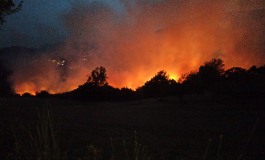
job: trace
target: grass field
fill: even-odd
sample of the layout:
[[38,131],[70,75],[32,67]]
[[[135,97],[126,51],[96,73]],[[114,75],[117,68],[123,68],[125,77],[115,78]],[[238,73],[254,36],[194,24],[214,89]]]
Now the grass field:
[[206,96],[191,96],[185,98],[184,102],[180,102],[177,97],[171,97],[159,99],[151,99],[128,102],[81,102],[76,100],[25,98],[0,98],[0,157],[6,157],[13,154],[16,149],[16,144],[21,141],[20,146],[25,149],[26,144],[35,139],[28,136],[38,137],[37,127],[44,111],[49,111],[49,115],[52,119],[52,128],[55,134],[56,146],[60,155],[66,159],[76,159],[84,157],[88,154],[87,147],[92,145],[101,150],[101,159],[109,159],[114,145],[115,153],[124,150],[123,141],[129,144],[134,142],[135,131],[136,131],[137,141],[146,147],[146,153],[150,154],[152,159],[158,160],[199,159],[224,159],[228,160],[245,159],[265,159],[265,114],[264,110],[252,108],[261,108],[263,107],[251,107],[258,104],[250,103],[226,102],[226,99],[218,100],[214,100]]

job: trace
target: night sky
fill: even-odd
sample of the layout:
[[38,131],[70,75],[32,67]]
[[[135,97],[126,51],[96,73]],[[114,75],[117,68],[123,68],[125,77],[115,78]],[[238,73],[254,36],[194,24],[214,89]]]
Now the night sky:
[[[179,0],[105,0],[100,1],[84,0],[24,0],[22,10],[12,15],[8,16],[0,34],[0,48],[15,46],[26,47],[33,50],[15,48],[15,53],[22,52],[19,56],[6,56],[5,61],[11,61],[6,66],[12,70],[11,80],[17,93],[30,92],[45,90],[54,93],[69,91],[84,83],[89,72],[97,66],[103,66],[107,69],[109,83],[115,87],[122,87],[137,88],[161,70],[166,70],[176,81],[182,74],[192,71],[196,71],[201,64],[214,58],[222,58],[225,62],[226,69],[235,66],[248,68],[253,65],[259,66],[265,64],[265,8],[265,2],[261,0]],[[19,0],[14,0],[17,4]]]
[[[62,16],[68,12],[71,8],[77,5],[87,5],[94,0],[55,0],[24,0],[22,10],[18,13],[11,15],[7,17],[5,25],[3,27],[3,31],[0,32],[1,41],[0,42],[0,47],[6,47],[20,45],[18,46],[35,47],[40,47],[44,45],[56,43],[63,41],[67,36],[67,32],[62,21]],[[105,3],[107,4],[116,11],[119,12],[121,11],[121,4],[116,0],[107,1],[109,0],[103,0],[99,3]],[[14,0],[17,5],[21,0]]]

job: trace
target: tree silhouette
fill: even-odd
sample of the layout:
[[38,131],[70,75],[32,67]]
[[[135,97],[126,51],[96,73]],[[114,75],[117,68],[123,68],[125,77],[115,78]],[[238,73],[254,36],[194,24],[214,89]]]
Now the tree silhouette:
[[224,76],[228,79],[234,80],[238,81],[245,77],[246,79],[247,73],[246,69],[239,67],[233,67],[225,71]]
[[199,73],[200,75],[208,80],[215,80],[221,76],[222,75],[223,75],[225,70],[224,69],[224,65],[223,60],[218,58],[219,59],[213,59],[210,61],[205,62],[203,66],[200,66],[199,71]]
[[47,98],[52,96],[48,91],[44,90],[41,91],[36,93],[36,97]]
[[146,83],[146,85],[163,85],[168,84],[169,80],[169,75],[165,72],[167,71],[162,70],[158,72],[151,80]]
[[90,83],[96,86],[101,87],[107,85],[108,85],[107,78],[106,69],[103,67],[102,66],[95,68],[91,73],[91,74],[88,79],[87,82],[88,83]]
[[222,81],[222,77],[225,71],[224,68],[223,60],[221,59],[212,59],[211,61],[207,61],[201,66],[200,67],[198,72],[191,72],[187,74],[182,75],[180,82],[183,86],[185,92],[190,93],[194,93],[199,94],[204,93],[208,91],[215,92],[220,92],[218,91],[221,86]]
[[162,70],[161,70],[152,78],[148,81],[141,87],[137,89],[137,92],[147,97],[162,97],[176,94],[178,91],[179,84],[174,80],[173,79],[169,79],[169,76],[166,71]]
[[8,96],[13,95],[14,92],[11,86],[12,86],[9,80],[8,79],[9,75],[10,77],[11,72],[8,70],[7,70],[5,66],[0,62],[0,96]]
[[265,90],[265,67],[264,65],[260,67],[253,66],[247,71],[248,75],[248,80],[249,92],[263,92],[264,94]]
[[23,1],[19,1],[21,2],[16,6],[13,1],[14,0],[1,0],[0,3],[0,26],[3,25],[4,21],[5,23],[5,18],[6,16],[17,12],[21,9]]
[[213,59],[210,61],[205,62],[203,66],[200,66],[198,74],[199,78],[199,83],[201,86],[201,90],[202,88],[203,92],[208,91],[213,91],[213,92],[217,91],[220,86],[220,81],[222,80],[222,76],[224,73],[224,65],[223,60],[218,58],[219,59]]
[[183,92],[186,94],[190,93],[194,93],[198,94],[201,93],[200,83],[199,78],[198,72],[191,71],[191,72],[184,74],[183,74],[179,80],[179,84],[180,82],[183,89]]
[[249,76],[246,69],[238,67],[233,67],[225,71],[223,76],[225,79],[224,83],[222,88],[224,93],[229,94],[236,93],[234,94],[242,93],[246,91],[249,84]]

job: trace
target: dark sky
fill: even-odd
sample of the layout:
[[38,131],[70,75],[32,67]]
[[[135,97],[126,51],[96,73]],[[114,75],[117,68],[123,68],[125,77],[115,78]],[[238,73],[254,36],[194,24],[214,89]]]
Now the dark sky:
[[[39,47],[43,45],[55,43],[59,42],[63,40],[67,37],[68,33],[64,26],[62,19],[63,15],[67,14],[74,6],[81,5],[86,5],[94,1],[105,3],[111,7],[116,11],[123,14],[123,6],[121,2],[127,1],[125,0],[24,0],[23,6],[20,12],[7,17],[7,22],[4,24],[3,29],[0,33],[0,47],[4,47],[17,45],[31,47]],[[249,9],[264,9],[265,5],[263,0],[214,0],[213,2],[219,1],[220,5],[225,4],[227,10],[233,11],[237,11]],[[204,5],[205,0],[199,0],[196,5]],[[146,0],[150,5],[150,2],[159,2],[163,0]],[[21,0],[14,0],[17,5]],[[173,0],[171,1],[177,1],[181,2],[182,0]],[[136,0],[130,0],[131,3]]]
[[[65,39],[67,35],[67,31],[65,30],[64,25],[62,21],[62,16],[68,12],[73,6],[78,5],[86,5],[94,0],[24,0],[22,10],[15,14],[11,15],[6,18],[6,22],[3,27],[3,29],[0,33],[0,47],[5,47],[19,45],[19,46],[34,47],[39,47],[43,45],[55,43],[59,42]],[[109,4],[112,8],[118,11],[121,7],[118,0],[114,0],[110,1],[106,0],[102,0],[102,2]],[[21,0],[14,0],[17,5]]]

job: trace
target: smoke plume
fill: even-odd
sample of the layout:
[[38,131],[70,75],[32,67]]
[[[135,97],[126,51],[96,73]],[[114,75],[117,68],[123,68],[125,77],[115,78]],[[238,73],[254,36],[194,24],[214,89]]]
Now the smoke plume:
[[18,93],[28,91],[32,92],[44,90],[54,93],[69,91],[77,87],[85,82],[90,71],[98,66],[102,66],[106,67],[110,85],[117,87],[129,87],[134,89],[142,85],[160,70],[165,70],[170,74],[172,78],[178,79],[181,74],[197,69],[204,62],[213,58],[221,58],[225,61],[226,69],[233,66],[248,67],[254,64],[259,65],[264,64],[265,56],[265,41],[263,35],[265,35],[265,3],[261,0],[254,0],[250,1],[244,0],[157,0],[150,0],[146,1],[137,0],[133,1],[120,1],[121,5],[117,8],[102,2],[92,2],[88,4],[77,3],[73,5],[72,9],[63,15],[61,19],[64,24],[67,31],[68,35],[64,42],[43,53],[38,56],[31,58],[25,63],[16,68],[12,80]]

